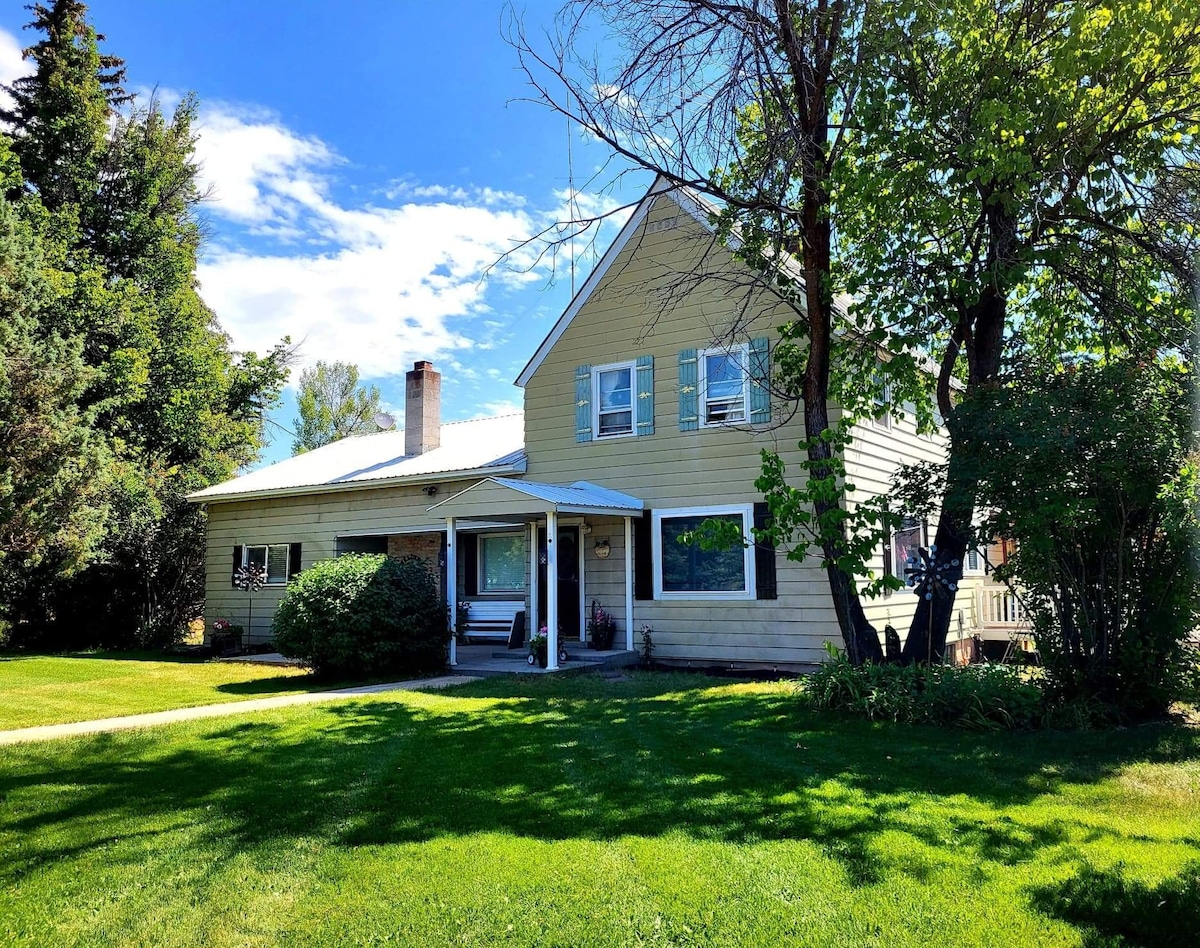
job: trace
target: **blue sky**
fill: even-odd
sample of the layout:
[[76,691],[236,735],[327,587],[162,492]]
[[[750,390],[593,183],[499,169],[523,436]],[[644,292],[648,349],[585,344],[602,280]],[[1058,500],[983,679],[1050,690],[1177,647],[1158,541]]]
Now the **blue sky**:
[[[130,90],[157,90],[168,105],[190,90],[201,100],[200,159],[212,197],[205,209],[211,232],[200,269],[203,294],[238,348],[265,350],[286,333],[301,341],[302,364],[328,358],[354,362],[382,390],[386,406],[403,412],[403,373],[415,359],[431,358],[443,373],[443,417],[450,421],[519,407],[521,392],[511,383],[570,298],[567,267],[487,270],[518,240],[567,215],[567,129],[563,119],[536,105],[515,100],[530,93],[514,52],[503,42],[501,2],[359,2],[188,0],[95,0],[89,8],[106,50],[126,59]],[[620,195],[589,192],[585,182],[608,156],[575,131],[572,137],[579,202],[586,211],[633,201],[649,179],[626,182]],[[32,40],[21,28],[29,14],[15,3],[0,9],[0,81],[22,70],[18,49]],[[532,31],[550,26],[557,2],[525,4],[522,15]],[[279,435],[266,460],[289,455],[290,437]],[[290,394],[277,419],[289,428],[295,411]],[[611,223],[601,235],[600,250],[616,231]],[[576,274],[586,273],[592,258],[581,258]]]

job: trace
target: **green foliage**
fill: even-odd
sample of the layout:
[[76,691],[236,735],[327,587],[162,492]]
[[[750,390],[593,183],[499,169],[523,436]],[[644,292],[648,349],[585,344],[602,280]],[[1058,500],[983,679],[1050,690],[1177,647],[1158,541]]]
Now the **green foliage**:
[[[266,356],[235,352],[198,293],[195,276],[200,237],[194,127],[196,103],[188,96],[168,119],[156,103],[134,104],[120,91],[120,61],[100,53],[82,3],[60,0],[50,7],[36,6],[32,25],[44,38],[28,50],[36,71],[13,84],[12,138],[3,137],[0,158],[4,221],[16,216],[12,239],[28,246],[37,276],[13,281],[5,306],[14,313],[12,326],[0,334],[0,354],[23,393],[1,394],[12,430],[45,431],[40,460],[32,460],[34,444],[0,448],[0,484],[15,484],[0,522],[24,516],[23,538],[0,535],[0,558],[5,559],[0,613],[11,626],[13,641],[58,648],[170,642],[198,614],[203,595],[204,512],[185,501],[186,494],[224,479],[255,459],[263,442],[262,415],[278,399],[291,355],[285,343]],[[42,368],[34,377],[21,369],[35,351]]]
[[1017,553],[1001,575],[1014,578],[1024,592],[1051,684],[1062,700],[1094,700],[1132,716],[1162,714],[1178,690],[1186,637],[1200,625],[1200,573],[1196,540],[1200,533],[1200,478],[1190,396],[1195,371],[1171,360],[1151,362],[1081,360],[1062,369],[1027,367],[1019,383],[982,393],[963,407],[961,456],[979,485],[979,503],[988,511],[981,532],[1017,540]]
[[301,372],[298,399],[299,416],[295,422],[296,436],[293,445],[293,455],[320,447],[351,435],[373,430],[372,419],[380,411],[380,393],[377,386],[360,386],[358,366],[346,363],[318,361],[315,366]]
[[1019,667],[1004,665],[910,665],[868,663],[856,665],[832,649],[830,659],[802,682],[803,700],[816,710],[843,712],[873,720],[949,726],[977,730],[1039,728],[1048,719],[1041,689]]
[[446,665],[449,634],[448,617],[437,588],[436,579],[428,565],[418,557],[395,559],[382,555],[347,555],[317,563],[292,580],[273,620],[274,641],[282,654],[303,659],[317,674],[356,677],[379,675],[407,675],[439,670]]
[[[105,474],[108,459],[102,442],[89,427],[89,416],[77,403],[91,375],[83,362],[79,341],[42,331],[38,320],[50,294],[41,267],[40,245],[30,227],[18,219],[12,205],[0,201],[0,472],[0,588],[13,589],[23,570],[50,558],[61,573],[72,573],[88,560],[99,546],[108,513]],[[0,137],[0,160],[8,154],[5,141]]]
[[[828,459],[813,461],[813,452],[807,451],[800,467],[804,475],[789,482],[784,462],[777,452],[765,449],[761,452],[762,468],[754,487],[763,493],[770,513],[770,523],[760,537],[787,548],[787,558],[800,563],[819,550],[823,554],[822,567],[832,566],[860,581],[862,594],[871,596],[903,587],[894,576],[876,576],[867,564],[877,553],[884,538],[900,525],[900,514],[888,508],[886,497],[872,497],[856,504],[851,500],[856,488],[847,478],[843,451],[850,441],[849,422],[845,421],[820,435],[821,440],[836,448]],[[838,550],[838,559],[831,561],[824,553],[831,548]]]

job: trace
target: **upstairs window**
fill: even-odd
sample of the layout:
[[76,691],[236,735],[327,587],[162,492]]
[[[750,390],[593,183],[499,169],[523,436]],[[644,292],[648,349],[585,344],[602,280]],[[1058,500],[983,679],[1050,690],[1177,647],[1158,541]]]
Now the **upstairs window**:
[[593,426],[597,438],[619,437],[634,434],[633,393],[634,362],[596,367],[593,371],[593,403],[595,407]]
[[705,350],[700,355],[701,418],[704,425],[712,426],[745,422],[747,417],[746,409],[747,401],[748,375],[746,369],[748,362],[747,346],[738,346],[728,350],[720,349]]

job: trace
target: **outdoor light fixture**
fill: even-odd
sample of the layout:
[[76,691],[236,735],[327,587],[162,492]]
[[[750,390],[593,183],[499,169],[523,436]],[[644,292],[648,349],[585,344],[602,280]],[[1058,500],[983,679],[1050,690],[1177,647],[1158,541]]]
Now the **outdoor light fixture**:
[[431,484],[422,488],[423,493],[430,497],[435,496],[438,492],[438,486],[435,484]]
[[594,550],[597,557],[601,559],[607,559],[611,551],[610,543],[608,539],[598,539],[595,543]]

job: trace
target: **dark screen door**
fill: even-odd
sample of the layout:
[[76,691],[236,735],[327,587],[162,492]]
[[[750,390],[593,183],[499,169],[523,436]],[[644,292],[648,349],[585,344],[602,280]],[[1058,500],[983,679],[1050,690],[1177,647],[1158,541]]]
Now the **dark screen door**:
[[[574,526],[558,528],[558,575],[557,579],[559,623],[562,640],[579,640],[580,630],[579,528]],[[538,614],[544,624],[547,616],[546,592],[547,582],[546,528],[539,528],[539,555]]]

